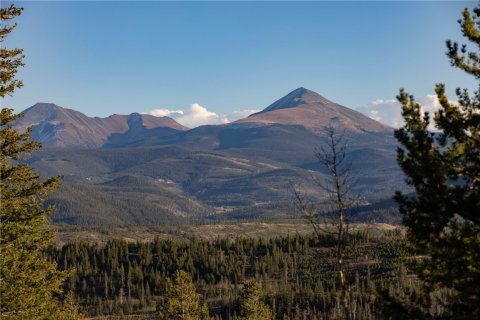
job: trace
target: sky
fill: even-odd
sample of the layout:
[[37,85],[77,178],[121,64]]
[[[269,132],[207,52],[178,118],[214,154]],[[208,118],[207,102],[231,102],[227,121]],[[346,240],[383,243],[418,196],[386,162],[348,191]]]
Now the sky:
[[455,87],[476,88],[475,80],[451,66],[446,56],[445,40],[451,39],[464,42],[457,22],[464,7],[473,8],[477,2],[359,2],[167,2],[63,1],[43,2],[16,2],[25,9],[17,20],[18,26],[5,43],[8,48],[18,47],[24,49],[26,65],[17,75],[26,85],[12,97],[0,102],[20,112],[38,102],[50,102],[94,116],[140,112],[171,116],[189,127],[210,123],[226,123],[262,109],[298,87],[306,87],[337,103],[360,110],[371,117],[393,126],[400,125],[399,106],[395,99],[400,87],[404,87],[422,101],[427,109],[435,109],[438,104],[433,95],[435,83],[444,82],[453,101]]

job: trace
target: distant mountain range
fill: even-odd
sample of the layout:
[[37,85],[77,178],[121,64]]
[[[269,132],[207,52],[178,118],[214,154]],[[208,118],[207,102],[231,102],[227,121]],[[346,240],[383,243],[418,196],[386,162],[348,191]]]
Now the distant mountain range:
[[38,103],[24,111],[24,117],[16,123],[16,127],[22,130],[33,125],[32,137],[47,147],[80,148],[98,148],[107,145],[125,144],[144,137],[145,133],[150,130],[154,131],[156,135],[167,135],[186,130],[188,129],[181,125],[169,117],[157,117],[135,113],[128,115],[112,115],[106,118],[89,117],[80,112],[70,109],[63,108],[51,103]]
[[[32,155],[31,164],[46,175],[64,174],[64,184],[51,200],[58,205],[59,213],[55,219],[60,222],[90,224],[144,224],[175,223],[188,220],[289,217],[293,216],[291,184],[295,185],[312,198],[319,199],[325,196],[316,184],[315,179],[328,179],[313,153],[325,140],[325,127],[334,126],[340,132],[345,131],[353,173],[358,178],[354,190],[366,204],[390,198],[396,189],[406,190],[402,174],[395,161],[397,143],[393,137],[393,129],[348,108],[337,104],[308,89],[298,88],[259,112],[229,124],[203,126],[188,130],[170,118],[135,114],[126,116],[114,115],[107,118],[91,118],[79,112],[49,104],[38,104],[24,111],[25,117],[16,124],[20,130],[33,125],[33,138],[39,140],[46,148]],[[377,221],[396,219],[389,217],[365,214]]]

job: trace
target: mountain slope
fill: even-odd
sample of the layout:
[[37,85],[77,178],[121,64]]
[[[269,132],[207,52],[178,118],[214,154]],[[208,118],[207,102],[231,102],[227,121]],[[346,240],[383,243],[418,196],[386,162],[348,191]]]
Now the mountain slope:
[[356,111],[340,105],[328,100],[317,93],[302,87],[291,92],[273,103],[262,111],[251,115],[246,118],[238,120],[234,123],[279,124],[302,125],[316,132],[321,132],[322,128],[331,125],[339,127],[352,133],[369,132],[392,132],[393,129],[365,116]]
[[46,147],[83,148],[97,148],[107,144],[114,133],[117,145],[121,140],[120,134],[127,134],[125,138],[131,141],[131,134],[127,133],[134,131],[141,132],[159,128],[166,128],[162,131],[157,129],[156,134],[170,134],[185,130],[187,129],[168,117],[156,117],[149,115],[141,115],[137,114],[125,115],[113,115],[106,118],[89,117],[84,114],[74,110],[63,108],[51,103],[38,103],[24,111],[24,117],[15,124],[16,129],[24,130],[33,125],[32,136],[33,139],[40,142]]
[[146,126],[146,119],[153,121],[164,118],[149,118],[143,115],[114,116],[104,119],[87,117],[72,110],[63,114],[64,109],[58,111],[54,118],[49,118],[48,108],[29,120],[51,124],[69,117],[76,127],[87,126],[93,132],[99,122],[112,133],[100,143],[104,148],[90,149],[47,148],[33,154],[30,164],[45,175],[64,174],[63,188],[51,198],[59,207],[61,213],[56,220],[70,223],[151,223],[160,224],[201,219],[290,217],[296,213],[292,208],[292,184],[316,201],[326,196],[315,182],[329,178],[314,156],[315,151],[325,141],[324,126],[333,125],[341,131],[345,130],[349,156],[352,163],[352,175],[358,178],[352,191],[366,202],[381,198],[390,198],[395,190],[409,191],[403,182],[404,177],[395,160],[396,143],[392,129],[347,108],[334,103],[307,89],[299,88],[273,103],[262,111],[230,124],[203,126],[188,130],[172,125],[165,127],[159,122]]
[[[223,151],[206,151],[168,146],[150,147],[85,150],[76,150],[47,148],[34,153],[29,162],[37,170],[48,176],[63,174],[62,188],[51,196],[51,202],[57,205],[59,214],[54,216],[54,221],[75,224],[157,224],[198,221],[198,219],[245,218],[261,217],[265,219],[291,216],[296,214],[292,207],[292,184],[316,200],[325,196],[315,182],[328,178],[311,153],[306,165],[295,165],[271,160],[251,154],[241,155]],[[359,159],[353,165],[354,174],[359,178],[353,192],[365,199],[389,198],[396,189],[403,189],[403,177],[397,168],[391,166],[389,159],[392,155],[380,150],[368,158],[369,151],[361,150],[350,153]]]
[[330,101],[316,93],[304,88],[298,88],[273,103],[262,111],[229,124],[203,126],[168,136],[150,136],[143,140],[138,140],[129,146],[173,145],[194,148],[202,148],[208,150],[221,150],[232,154],[249,157],[254,156],[295,164],[301,163],[311,158],[314,149],[318,147],[325,138],[325,128],[331,125],[336,127],[339,133],[344,130],[351,150],[359,148],[380,148],[395,149],[396,142],[393,136],[393,129],[365,116],[358,112]]

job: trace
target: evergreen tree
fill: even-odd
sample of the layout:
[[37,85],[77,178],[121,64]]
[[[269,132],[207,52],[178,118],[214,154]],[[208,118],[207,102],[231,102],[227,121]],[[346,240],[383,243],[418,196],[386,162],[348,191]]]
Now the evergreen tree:
[[[457,89],[458,103],[449,102],[443,84],[437,84],[436,93],[441,106],[434,116],[434,125],[439,132],[430,132],[430,117],[428,113],[423,113],[419,103],[402,89],[398,98],[402,105],[402,114],[406,124],[394,133],[403,147],[398,149],[398,162],[407,176],[407,183],[415,188],[415,195],[407,195],[397,192],[395,199],[399,204],[404,223],[407,228],[409,241],[427,258],[420,260],[417,273],[424,282],[429,296],[436,289],[442,291],[449,296],[448,302],[438,314],[450,318],[471,319],[480,317],[480,128],[480,89],[471,96],[467,90]],[[480,80],[479,52],[467,52],[466,44],[460,47],[456,42],[447,41],[448,55],[452,65],[462,70]],[[463,19],[459,21],[463,33],[478,49],[480,45],[480,6],[471,12],[466,8],[463,13]],[[429,316],[434,316],[430,308],[423,308]],[[431,298],[427,297],[426,302],[432,304]]]
[[0,69],[0,96],[2,99],[7,95],[12,95],[16,88],[20,88],[24,85],[22,81],[15,78],[18,68],[24,66],[23,59],[24,58],[23,49],[18,48],[12,49],[8,49],[3,46],[6,38],[16,26],[16,23],[9,25],[5,23],[10,20],[11,20],[20,15],[23,9],[16,7],[13,4],[6,8],[0,7],[0,21],[2,22],[0,30],[0,42],[2,45],[0,48],[0,54],[1,62]]
[[205,320],[210,319],[206,305],[200,303],[200,295],[196,293],[195,287],[189,274],[182,270],[178,270],[173,281],[167,279],[165,296],[161,304],[158,305],[157,310],[162,319],[181,320]]
[[251,281],[244,286],[241,293],[240,310],[241,320],[271,320],[273,316],[270,308],[261,301],[261,291],[259,286],[257,282]]
[[[15,115],[12,109],[2,108],[0,115],[0,288],[1,292],[0,309],[0,318],[9,319],[73,319],[77,317],[75,307],[70,303],[61,303],[53,297],[61,293],[61,286],[66,276],[66,272],[59,272],[55,263],[47,261],[43,256],[43,251],[52,241],[56,233],[48,223],[48,217],[53,211],[53,207],[44,207],[43,203],[48,193],[56,188],[60,182],[58,178],[41,179],[28,165],[19,163],[25,155],[38,148],[38,144],[30,139],[30,130],[24,133],[20,133],[13,129],[13,123],[19,119],[22,115]],[[22,87],[22,82],[15,79],[17,68],[23,66],[23,56],[22,49],[7,50],[3,44],[8,34],[16,27],[5,23],[21,14],[22,9],[12,6],[0,9],[0,17],[2,24],[0,31],[0,41],[2,45],[0,49],[0,98],[10,95],[18,88]]]

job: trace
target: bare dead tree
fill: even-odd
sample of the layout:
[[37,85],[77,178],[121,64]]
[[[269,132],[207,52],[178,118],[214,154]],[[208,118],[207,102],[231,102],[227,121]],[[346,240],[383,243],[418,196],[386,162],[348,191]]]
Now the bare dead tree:
[[325,128],[327,136],[327,141],[314,154],[322,166],[327,172],[327,180],[322,180],[316,179],[316,183],[325,194],[325,200],[321,202],[311,201],[295,187],[293,187],[294,201],[296,210],[305,218],[310,222],[316,235],[321,239],[321,235],[326,234],[332,235],[335,241],[333,251],[337,276],[342,294],[342,301],[346,303],[348,290],[345,277],[345,270],[344,262],[347,250],[350,243],[350,224],[348,212],[356,205],[356,201],[350,196],[351,189],[354,183],[351,173],[351,163],[347,157],[347,144],[345,138],[345,131],[338,133],[334,127],[332,126]]

